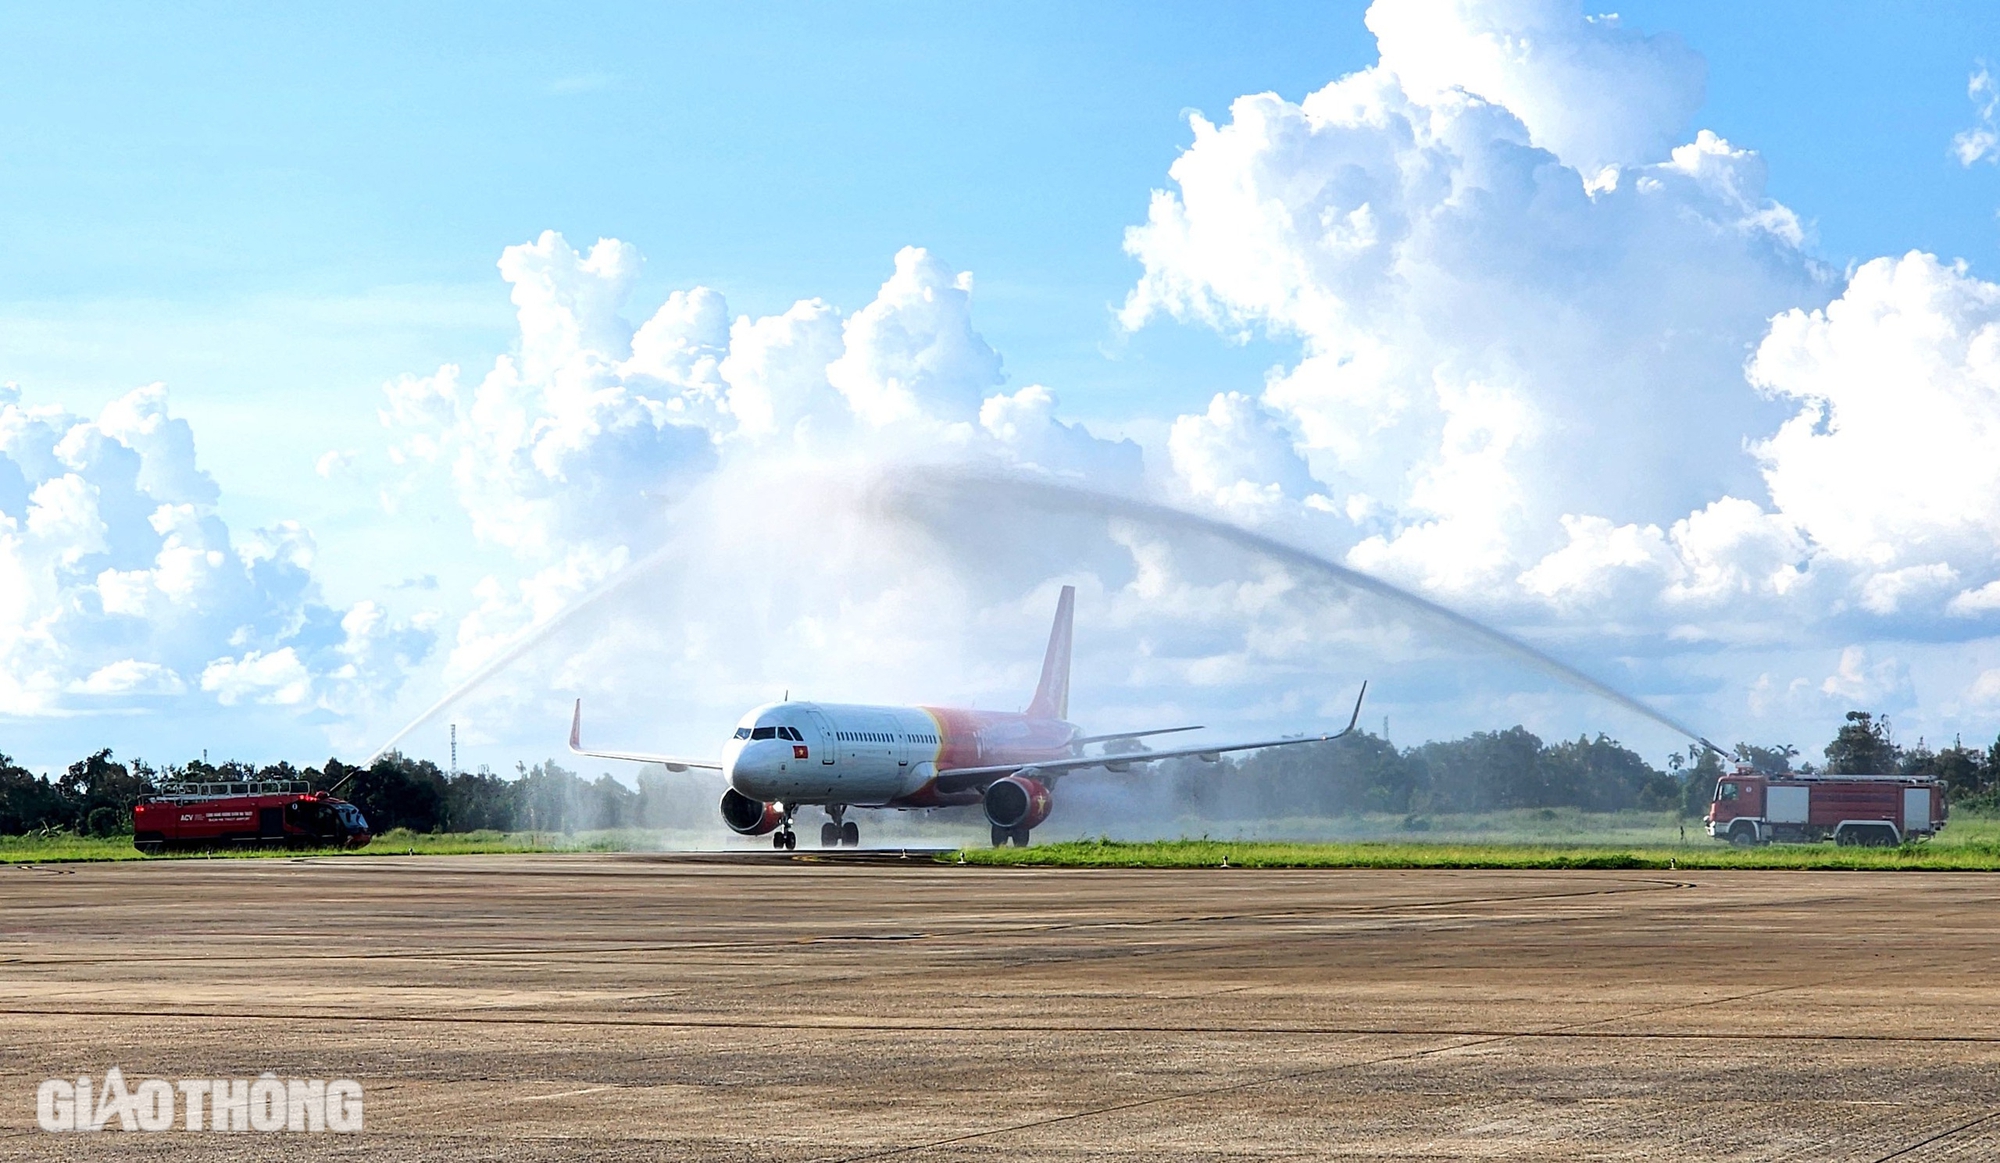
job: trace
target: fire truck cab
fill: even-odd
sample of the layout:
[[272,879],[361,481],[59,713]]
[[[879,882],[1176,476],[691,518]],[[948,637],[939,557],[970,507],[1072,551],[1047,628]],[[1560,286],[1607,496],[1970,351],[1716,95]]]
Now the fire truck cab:
[[311,792],[302,780],[189,784],[136,803],[133,810],[134,844],[141,852],[156,853],[174,847],[212,847],[246,845],[285,845],[293,847],[362,847],[372,839],[371,829],[359,809],[324,792]]
[[1931,777],[1879,775],[1823,775],[1775,774],[1740,768],[1719,778],[1706,821],[1710,836],[1743,845],[1777,842],[1816,842],[1830,838],[1843,845],[1893,846],[1933,835],[1944,827],[1948,814],[1945,784]]

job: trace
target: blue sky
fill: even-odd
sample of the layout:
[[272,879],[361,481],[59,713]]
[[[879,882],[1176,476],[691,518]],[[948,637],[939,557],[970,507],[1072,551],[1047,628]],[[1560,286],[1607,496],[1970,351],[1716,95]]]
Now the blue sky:
[[[1187,139],[1185,110],[1219,115],[1236,95],[1268,89],[1294,99],[1375,57],[1359,3],[1315,5],[876,5],[848,13],[813,5],[337,6],[257,13],[230,6],[12,6],[4,17],[0,160],[9,176],[0,280],[10,315],[39,324],[0,338],[13,377],[87,404],[145,379],[168,379],[181,408],[245,436],[300,406],[336,408],[398,372],[480,355],[506,343],[512,319],[491,272],[497,248],[543,230],[637,240],[648,253],[647,291],[703,282],[748,310],[776,310],[803,294],[861,303],[897,246],[923,244],[981,277],[981,324],[1019,382],[1051,382],[1082,416],[1123,419],[1134,397],[1183,408],[1272,362],[1269,353],[1163,329],[1128,339],[1108,322],[1134,272],[1118,241]],[[1995,171],[1956,166],[1943,144],[1968,120],[1964,78],[1980,57],[2000,53],[2000,14],[1987,4],[1622,4],[1635,25],[1681,32],[1711,63],[1702,123],[1770,158],[1773,194],[1813,224],[1819,252],[1835,264],[1919,247],[1990,269],[2000,252]],[[259,520],[289,506],[218,455],[210,466]],[[366,409],[346,409],[329,423],[367,421]]]
[[[445,643],[485,577],[511,587],[527,567],[469,530],[462,500],[438,479],[407,487],[397,512],[384,512],[382,384],[455,362],[474,381],[522,336],[495,259],[553,229],[580,251],[602,236],[644,251],[627,310],[636,324],[674,289],[714,287],[736,315],[770,316],[815,295],[848,314],[875,300],[899,247],[922,246],[952,270],[974,272],[976,333],[1004,360],[1006,392],[1042,383],[1099,436],[1133,435],[1158,464],[1170,425],[1228,391],[1257,396],[1269,371],[1299,362],[1298,336],[1272,318],[1251,318],[1248,335],[1161,316],[1130,329],[1116,315],[1146,269],[1121,244],[1190,142],[1189,112],[1223,123],[1236,97],[1270,90],[1290,103],[1378,60],[1363,3],[1011,5],[296,6],[277,14],[230,6],[6,6],[0,18],[0,381],[86,418],[136,386],[163,380],[219,490],[216,510],[234,531],[296,519],[318,540],[313,579],[330,610],[369,600],[414,617],[410,580],[431,576]],[[1706,97],[1677,140],[1706,127],[1768,163],[1767,195],[1803,222],[1802,252],[1835,271],[1914,249],[1965,262],[1979,280],[2000,274],[2000,169],[1954,158],[1951,138],[1977,121],[1967,77],[2000,52],[2000,11],[1983,4],[1622,3],[1626,28],[1677,34],[1706,61]],[[234,732],[260,759],[349,748],[445,686],[442,646],[373,711],[240,701],[162,732],[159,707],[22,709],[23,753],[46,763],[110,734],[125,748]],[[1589,637],[1603,619],[1515,612],[1516,628]],[[1874,626],[1845,643],[1815,631],[1810,647],[1825,652],[1923,632]],[[352,450],[372,471],[326,479],[314,469],[328,450]],[[1749,687],[1756,675],[1724,669],[1687,682]],[[527,745],[495,736],[492,758]]]

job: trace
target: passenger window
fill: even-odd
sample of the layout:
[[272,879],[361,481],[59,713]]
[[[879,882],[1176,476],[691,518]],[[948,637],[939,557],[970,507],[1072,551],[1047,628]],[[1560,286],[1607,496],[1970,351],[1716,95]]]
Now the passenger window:
[[751,740],[767,740],[775,738],[776,729],[772,727],[757,727],[751,733]]

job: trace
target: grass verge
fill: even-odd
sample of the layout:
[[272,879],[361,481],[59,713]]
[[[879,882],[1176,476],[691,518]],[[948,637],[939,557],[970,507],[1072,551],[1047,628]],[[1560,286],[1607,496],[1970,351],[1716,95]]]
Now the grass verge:
[[1742,849],[1706,843],[1683,846],[1629,846],[1364,842],[1299,843],[1186,840],[1145,842],[1089,840],[1042,844],[1027,848],[971,848],[937,857],[944,862],[999,866],[1102,868],[1218,868],[1226,862],[1232,868],[1508,869],[1734,869],[2000,871],[2000,845],[1992,842],[1919,844],[1889,849],[1845,848],[1832,845],[1778,845]]
[[464,833],[419,833],[396,829],[375,838],[366,848],[301,850],[280,847],[171,852],[158,856],[144,856],[134,848],[130,835],[98,838],[65,834],[0,837],[0,864],[88,862],[101,861],[229,858],[284,858],[305,855],[331,856],[346,855],[445,855],[548,852],[607,852],[643,850],[649,847],[641,834],[616,831],[573,833],[479,831]]

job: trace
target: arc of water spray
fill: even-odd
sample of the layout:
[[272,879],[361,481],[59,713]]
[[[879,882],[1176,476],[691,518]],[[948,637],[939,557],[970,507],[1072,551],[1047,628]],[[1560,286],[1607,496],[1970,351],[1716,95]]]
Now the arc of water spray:
[[[949,468],[927,467],[919,473],[879,473],[874,491],[878,503],[917,497],[927,488],[992,489],[1027,495],[1074,510],[1084,510],[1195,530],[1288,564],[1322,574],[1348,586],[1389,600],[1478,640],[1541,671],[1634,712],[1724,757],[1727,753],[1687,725],[1523,641],[1388,582],[1271,537],[1229,523],[1155,503],[1037,479]],[[576,618],[669,558],[670,543],[635,561],[551,617],[522,631],[495,655],[382,744],[366,761],[372,763],[416,730],[432,721],[465,695]]]
[[521,631],[481,666],[394,734],[371,754],[365,762],[370,764],[391,751],[408,735],[431,722],[472,690],[598,603],[630,584],[669,556],[670,545],[658,549],[618,571],[594,589],[582,595],[550,617]]
[[1004,489],[1017,495],[1024,494],[1073,510],[1090,511],[1198,531],[1290,565],[1326,575],[1347,586],[1384,598],[1476,639],[1545,673],[1622,706],[1722,756],[1727,753],[1689,726],[1521,640],[1386,581],[1276,539],[1221,521],[1151,502],[1043,480],[960,470],[945,470],[921,475],[922,479],[882,477],[885,494],[917,495],[930,486]]

